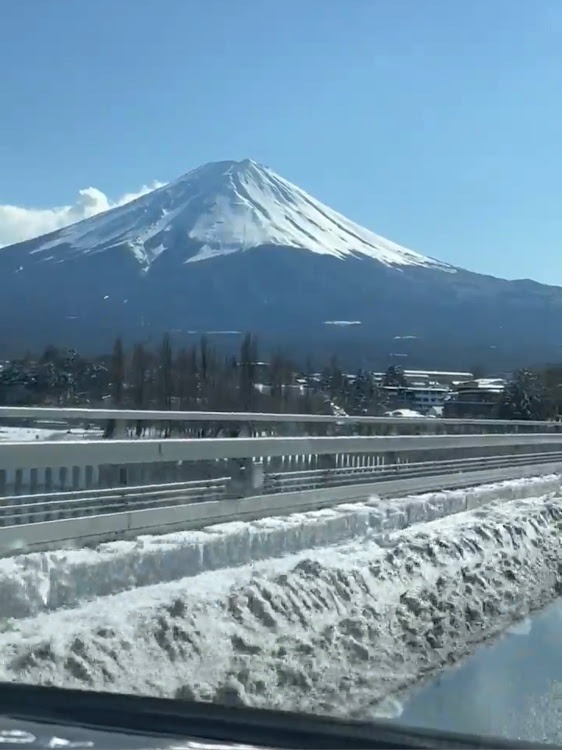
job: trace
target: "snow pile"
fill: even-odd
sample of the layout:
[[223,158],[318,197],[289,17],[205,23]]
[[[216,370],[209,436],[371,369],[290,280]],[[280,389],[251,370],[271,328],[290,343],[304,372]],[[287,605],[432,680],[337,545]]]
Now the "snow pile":
[[[207,164],[164,186],[127,204],[87,219],[57,232],[34,244],[33,253],[45,254],[44,261],[55,262],[80,254],[98,252],[125,244],[145,271],[163,253],[178,247],[181,262],[196,262],[260,246],[276,246],[302,248],[314,253],[342,258],[354,255],[368,257],[389,266],[427,266],[455,273],[453,267],[421,255],[383,238],[345,218],[267,168],[251,160],[227,161]],[[186,238],[197,244],[199,249],[186,248]]]
[[306,552],[221,573],[204,573],[193,578],[102,598],[77,608],[12,622],[0,638],[1,653],[0,679],[202,699],[212,701],[349,715],[369,715],[380,701],[424,675],[456,661],[476,643],[495,634],[560,593],[560,531],[562,508],[560,496],[506,501],[388,533],[383,542],[365,537],[332,548]]
[[372,498],[369,502],[344,504],[334,508],[305,513],[295,513],[287,517],[267,518],[248,523],[236,522],[211,526],[201,531],[189,531],[103,544],[96,549],[63,550],[14,556],[0,560],[0,615],[5,618],[20,618],[79,604],[97,597],[195,576],[204,572],[235,567],[314,549],[359,540],[383,540],[389,532],[482,506],[495,500],[522,498],[560,490],[559,475],[514,480],[464,489],[436,492],[390,500]]

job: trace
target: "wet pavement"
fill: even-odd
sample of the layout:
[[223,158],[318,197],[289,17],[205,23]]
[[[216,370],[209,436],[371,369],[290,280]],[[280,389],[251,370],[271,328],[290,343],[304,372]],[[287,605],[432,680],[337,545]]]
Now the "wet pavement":
[[484,646],[457,666],[443,672],[434,680],[418,686],[402,699],[402,713],[394,720],[401,724],[476,734],[485,734],[562,745],[562,598],[543,611],[513,626],[500,638]]

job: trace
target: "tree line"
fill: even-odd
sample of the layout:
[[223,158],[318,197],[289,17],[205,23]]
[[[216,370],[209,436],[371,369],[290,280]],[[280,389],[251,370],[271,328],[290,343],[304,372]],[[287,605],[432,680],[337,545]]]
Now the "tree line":
[[[381,415],[390,405],[388,392],[384,386],[407,390],[408,382],[400,367],[390,366],[379,385],[367,370],[359,370],[350,377],[336,356],[315,367],[311,361],[301,364],[282,352],[271,355],[266,364],[260,360],[260,348],[256,336],[248,332],[242,339],[237,355],[228,355],[218,349],[204,336],[193,346],[175,346],[170,336],[165,334],[156,348],[140,342],[127,349],[121,338],[116,338],[111,354],[88,358],[75,351],[48,346],[39,357],[31,355],[4,363],[0,371],[0,405],[109,406],[117,408],[199,411],[253,411],[326,414]],[[494,416],[509,419],[548,419],[562,413],[562,365],[551,365],[537,370],[520,370],[514,373],[498,401]]]
[[360,370],[349,380],[335,355],[315,372],[310,360],[303,366],[281,351],[270,356],[267,363],[260,361],[260,349],[256,335],[248,333],[243,337],[237,356],[223,354],[204,336],[192,347],[176,347],[167,333],[156,348],[139,342],[127,349],[121,338],[116,338],[111,354],[90,359],[73,350],[62,350],[50,345],[38,358],[31,355],[5,363],[0,372],[0,403],[6,405],[109,406],[120,408],[195,411],[261,411],[293,413],[335,413],[338,409],[348,414],[381,414],[386,406],[384,394],[367,371]]
[[507,383],[503,392],[499,398],[495,416],[500,419],[533,420],[541,420],[557,418],[562,414],[562,365],[551,365],[536,371],[525,369],[521,369],[515,372]]

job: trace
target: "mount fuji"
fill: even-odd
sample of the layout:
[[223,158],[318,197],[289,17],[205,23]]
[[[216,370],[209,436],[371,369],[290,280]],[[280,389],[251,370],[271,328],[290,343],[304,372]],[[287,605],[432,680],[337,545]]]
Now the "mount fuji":
[[246,160],[209,163],[135,200],[52,233],[0,249],[0,346],[6,353],[55,343],[93,352],[107,350],[116,335],[138,340],[155,339],[168,330],[184,340],[204,332],[238,344],[237,332],[254,331],[268,344],[300,353],[324,355],[336,351],[356,364],[399,361],[405,365],[465,367],[481,363],[504,367],[559,358],[562,341],[562,289],[527,281],[507,281],[469,272],[406,249],[359,226],[262,165]]

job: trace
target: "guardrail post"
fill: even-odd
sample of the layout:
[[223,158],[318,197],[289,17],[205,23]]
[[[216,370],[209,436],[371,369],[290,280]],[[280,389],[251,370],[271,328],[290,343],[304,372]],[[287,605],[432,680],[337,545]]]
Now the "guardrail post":
[[334,454],[322,455],[317,455],[317,468],[327,471],[337,468],[337,461],[338,455]]
[[16,469],[5,469],[5,490],[8,495],[12,495],[15,494],[16,473]]
[[265,476],[263,460],[255,460],[249,458],[245,459],[233,460],[229,462],[230,478],[228,492],[233,498],[247,496],[260,493],[263,489]]
[[109,439],[122,439],[127,437],[127,420],[119,419],[109,419],[105,426],[104,433],[104,438]]

